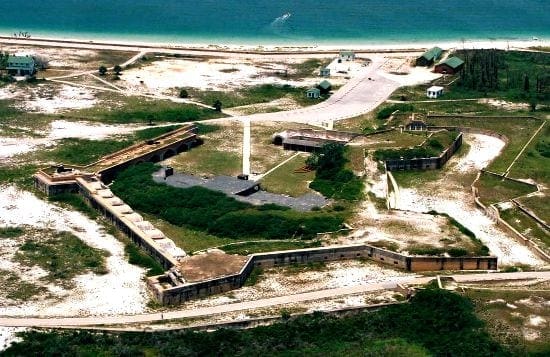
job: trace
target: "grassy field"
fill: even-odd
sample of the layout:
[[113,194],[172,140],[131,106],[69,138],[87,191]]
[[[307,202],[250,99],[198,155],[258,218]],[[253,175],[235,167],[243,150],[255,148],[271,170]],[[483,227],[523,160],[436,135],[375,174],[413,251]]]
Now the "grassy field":
[[365,148],[369,150],[383,149],[386,148],[404,148],[416,146],[422,144],[426,140],[426,136],[420,135],[404,132],[402,133],[396,130],[393,131],[385,132],[378,134],[368,136],[365,145],[361,145]]
[[540,243],[541,248],[550,254],[550,234],[536,223],[537,222],[528,216],[516,207],[505,209],[500,211],[500,217],[508,223],[523,235]]
[[204,142],[203,144],[179,155],[170,158],[167,162],[178,171],[186,173],[204,176],[221,175],[235,176],[242,172],[242,133],[243,129],[241,123],[228,123],[230,124],[219,125],[200,137]]
[[107,123],[141,123],[180,122],[195,121],[207,119],[223,117],[223,114],[211,109],[200,107],[190,104],[175,103],[167,100],[154,100],[130,96],[126,96],[110,93],[108,99],[104,101],[103,105],[97,105],[91,108],[76,110],[64,116],[69,118]]
[[519,159],[514,165],[510,171],[509,176],[517,178],[530,178],[540,183],[544,183],[546,186],[550,186],[550,126],[548,121],[545,126],[530,144]]
[[505,201],[537,191],[535,190],[537,189],[530,185],[508,180],[503,180],[502,178],[486,173],[482,173],[476,185],[479,190],[479,194],[482,202],[487,205]]
[[541,124],[540,120],[529,118],[502,118],[498,117],[486,118],[472,118],[449,117],[445,118],[430,118],[427,124],[438,126],[457,126],[487,129],[504,135],[508,138],[509,142],[503,150],[500,156],[489,165],[488,169],[497,172],[504,172],[524,146],[535,131]]
[[284,194],[294,197],[300,196],[304,194],[313,192],[309,187],[309,183],[315,178],[315,171],[305,172],[294,172],[304,167],[306,157],[305,155],[301,155],[294,158],[271,173],[263,178],[261,182],[262,188],[269,192]]
[[143,214],[146,220],[150,221],[153,225],[162,231],[168,237],[173,240],[176,245],[184,250],[188,254],[199,251],[224,245],[230,243],[234,243],[235,239],[220,237],[186,227],[174,225],[164,220],[152,215],[147,214]]
[[298,103],[303,106],[316,104],[329,97],[325,96],[317,100],[308,99],[305,94],[307,88],[303,87],[295,87],[288,85],[281,86],[269,84],[264,84],[255,86],[243,88],[233,92],[225,91],[202,91],[194,89],[189,89],[190,97],[195,100],[208,105],[212,105],[216,100],[220,100],[224,108],[238,107],[258,103],[267,103],[285,97],[291,98]]
[[518,201],[536,213],[539,218],[543,220],[550,225],[550,206],[548,203],[548,197],[546,196],[548,193],[545,195],[540,195],[527,197],[518,199]]

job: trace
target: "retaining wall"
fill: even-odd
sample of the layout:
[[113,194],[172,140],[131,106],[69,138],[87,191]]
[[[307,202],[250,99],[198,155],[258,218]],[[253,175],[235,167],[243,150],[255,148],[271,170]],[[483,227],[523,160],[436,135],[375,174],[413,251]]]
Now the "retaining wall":
[[159,302],[166,305],[177,304],[196,298],[224,292],[242,287],[250,274],[253,268],[265,268],[288,265],[356,259],[367,259],[372,260],[408,271],[469,270],[497,270],[497,257],[433,257],[407,256],[379,248],[367,245],[349,245],[351,246],[327,247],[252,254],[239,273],[227,276],[194,283],[188,283],[177,286],[168,287],[168,278],[164,275],[148,278],[147,283],[155,298]]
[[402,159],[386,160],[385,162],[387,170],[391,171],[404,170],[425,170],[438,169],[444,166],[444,165],[461,146],[463,142],[463,135],[461,132],[450,146],[437,157],[406,159]]
[[170,269],[177,263],[174,258],[164,253],[157,248],[151,239],[145,237],[138,231],[122,219],[114,212],[113,212],[99,202],[95,198],[86,187],[79,183],[78,185],[80,194],[90,206],[97,210],[127,236],[137,245],[145,251],[162,265],[164,269]]

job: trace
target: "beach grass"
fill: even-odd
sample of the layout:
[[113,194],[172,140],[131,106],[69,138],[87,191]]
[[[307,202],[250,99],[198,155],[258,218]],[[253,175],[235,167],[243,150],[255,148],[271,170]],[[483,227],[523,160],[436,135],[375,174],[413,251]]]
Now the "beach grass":
[[550,234],[534,220],[516,207],[512,207],[500,211],[500,217],[522,234],[528,238],[540,243],[541,248],[550,254]]

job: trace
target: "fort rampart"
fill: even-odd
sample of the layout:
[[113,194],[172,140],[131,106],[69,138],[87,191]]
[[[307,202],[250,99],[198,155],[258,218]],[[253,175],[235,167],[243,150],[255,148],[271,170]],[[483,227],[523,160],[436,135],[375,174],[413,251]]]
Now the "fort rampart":
[[298,264],[356,259],[368,259],[412,272],[423,271],[458,270],[497,270],[497,257],[490,256],[484,257],[438,257],[408,256],[371,246],[363,245],[354,245],[314,248],[254,254],[249,256],[247,261],[238,273],[218,278],[172,286],[165,275],[148,278],[148,285],[156,300],[162,304],[178,304],[193,299],[225,292],[242,287],[254,268],[266,268]]

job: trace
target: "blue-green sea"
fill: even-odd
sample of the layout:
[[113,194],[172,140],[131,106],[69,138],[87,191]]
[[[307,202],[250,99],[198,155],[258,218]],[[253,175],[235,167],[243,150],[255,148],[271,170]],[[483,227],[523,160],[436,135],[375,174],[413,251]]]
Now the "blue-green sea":
[[481,40],[525,40],[534,38],[550,39],[550,0],[433,0],[429,1],[389,0],[133,0],[32,0],[18,1],[0,0],[0,35],[10,35],[24,31],[35,37],[58,37],[88,39],[111,39],[171,43],[252,44],[304,44],[311,45],[334,44],[369,44],[438,41]]

